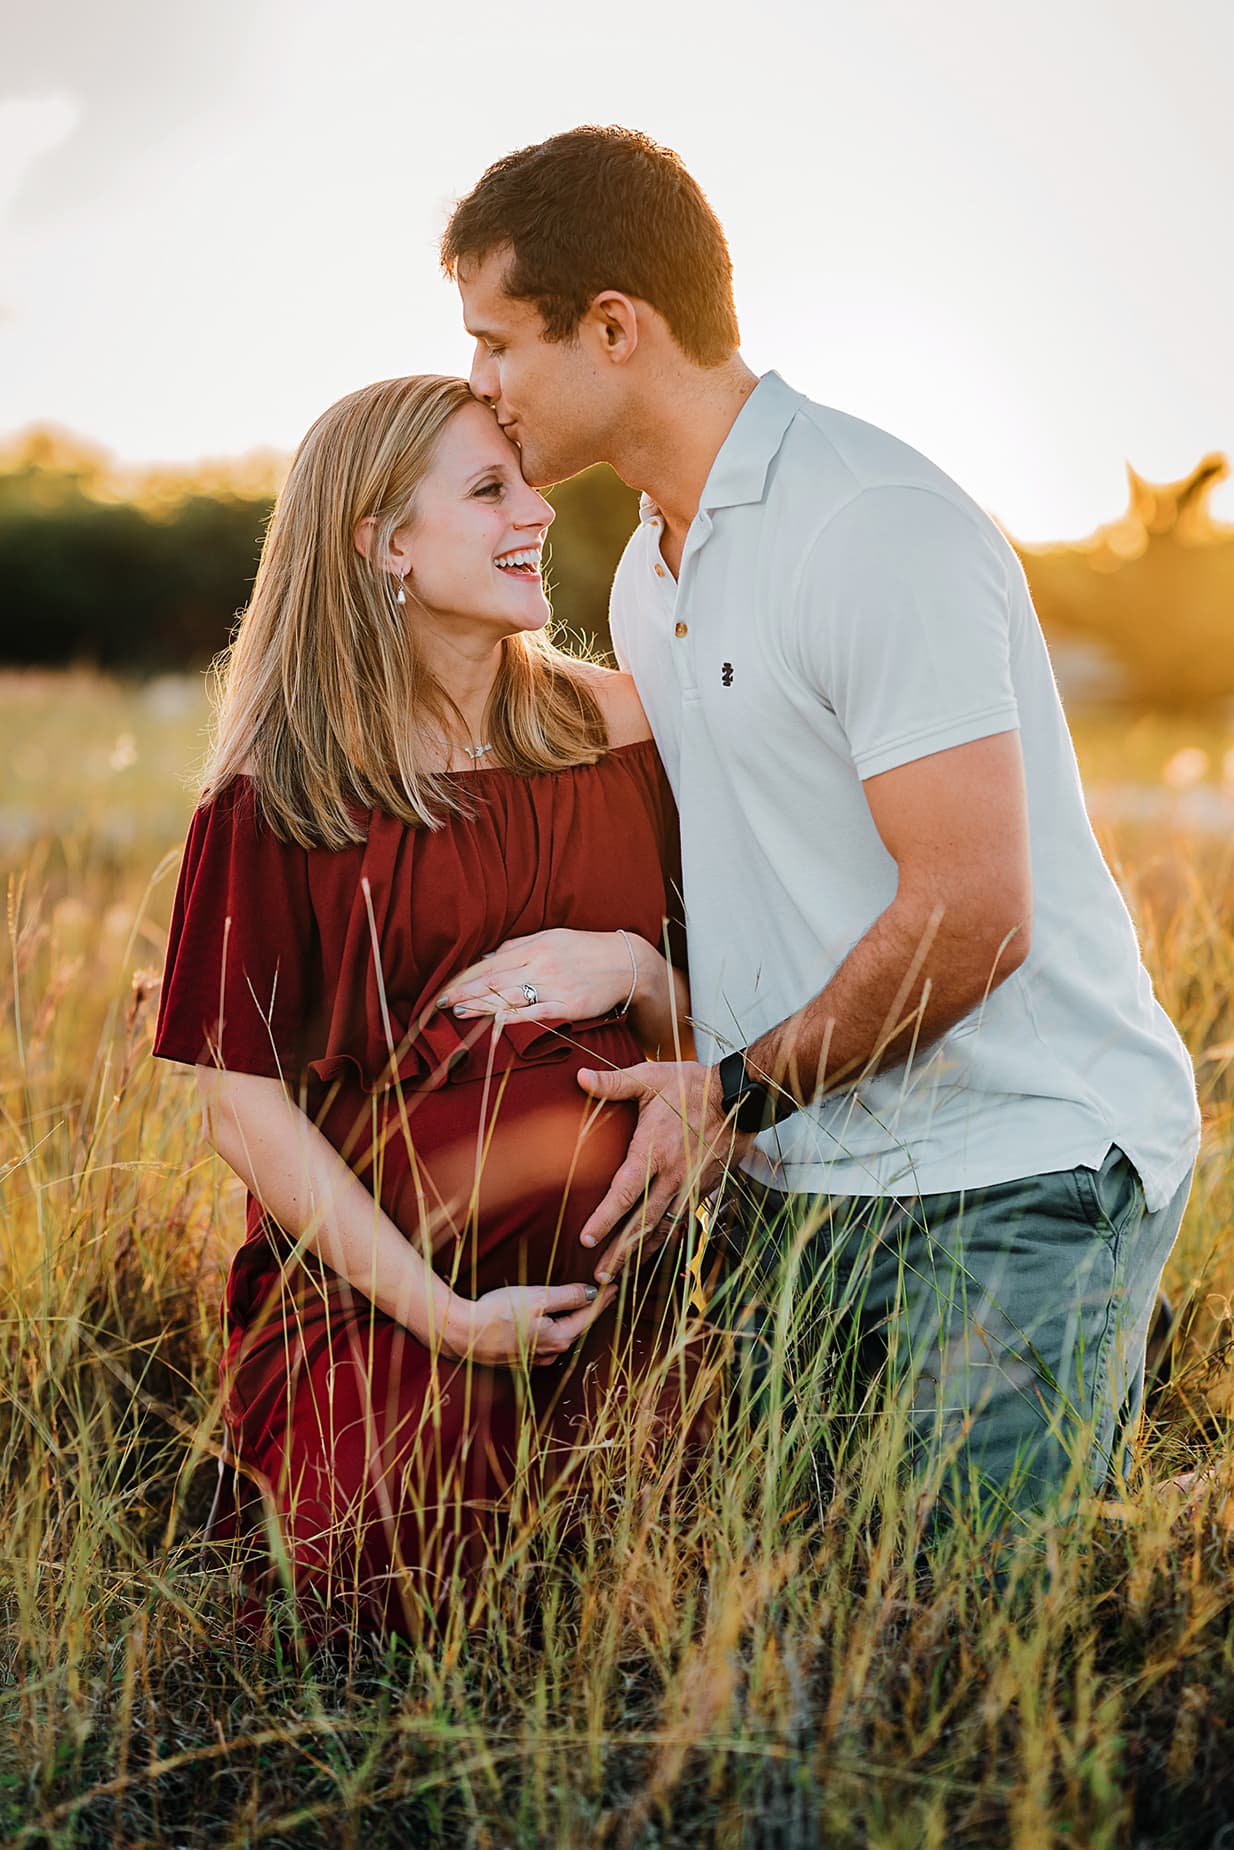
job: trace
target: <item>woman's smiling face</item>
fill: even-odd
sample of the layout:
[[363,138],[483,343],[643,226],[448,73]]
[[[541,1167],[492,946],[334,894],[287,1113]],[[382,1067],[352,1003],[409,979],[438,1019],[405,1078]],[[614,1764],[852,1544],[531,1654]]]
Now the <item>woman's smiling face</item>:
[[478,403],[463,407],[449,422],[439,440],[432,466],[417,494],[413,522],[395,534],[391,557],[399,569],[406,568],[407,620],[438,619],[456,634],[465,626],[480,635],[492,631],[494,642],[503,635],[543,628],[552,616],[542,580],[541,551],[556,510],[522,478],[518,448],[504,436],[491,410]]

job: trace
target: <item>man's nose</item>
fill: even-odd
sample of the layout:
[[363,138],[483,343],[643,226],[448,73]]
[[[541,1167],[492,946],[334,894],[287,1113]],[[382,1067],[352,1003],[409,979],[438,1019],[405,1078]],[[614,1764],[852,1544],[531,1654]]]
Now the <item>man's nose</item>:
[[491,407],[495,404],[498,393],[497,388],[496,367],[491,357],[478,350],[473,359],[469,377],[469,386],[474,396]]

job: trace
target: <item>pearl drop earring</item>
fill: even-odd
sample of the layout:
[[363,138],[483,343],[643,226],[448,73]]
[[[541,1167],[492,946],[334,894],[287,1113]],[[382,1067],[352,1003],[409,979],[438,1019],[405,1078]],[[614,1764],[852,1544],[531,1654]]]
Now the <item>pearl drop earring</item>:
[[395,600],[398,605],[405,605],[406,601],[406,595],[404,586],[405,572],[400,572],[399,579],[399,586]]

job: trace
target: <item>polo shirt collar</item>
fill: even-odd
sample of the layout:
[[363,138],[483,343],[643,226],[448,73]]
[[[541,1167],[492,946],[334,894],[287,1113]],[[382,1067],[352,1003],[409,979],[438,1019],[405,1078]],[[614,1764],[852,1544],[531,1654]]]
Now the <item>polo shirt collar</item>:
[[[765,373],[744,403],[713,462],[700,499],[700,511],[758,502],[763,498],[768,471],[800,403],[800,397],[775,370]],[[640,520],[645,521],[659,517],[660,509],[646,492],[640,498]]]

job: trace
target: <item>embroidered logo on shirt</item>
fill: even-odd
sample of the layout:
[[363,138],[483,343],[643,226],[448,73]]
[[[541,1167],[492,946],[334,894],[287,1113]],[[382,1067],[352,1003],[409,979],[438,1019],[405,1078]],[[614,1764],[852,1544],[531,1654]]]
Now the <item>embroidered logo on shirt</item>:
[[732,663],[727,661],[722,664],[722,684],[726,689],[732,685],[734,672]]

